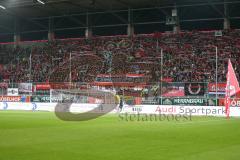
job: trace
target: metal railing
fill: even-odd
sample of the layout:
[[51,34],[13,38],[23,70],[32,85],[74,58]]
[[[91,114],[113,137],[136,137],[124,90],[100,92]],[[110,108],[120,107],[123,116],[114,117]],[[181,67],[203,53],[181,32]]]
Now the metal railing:
[[[53,102],[58,103],[70,102],[74,103],[118,103],[121,96],[125,104],[132,105],[157,104],[168,105],[207,105],[214,106],[223,104],[222,100],[225,96],[223,83],[218,83],[218,90],[216,90],[216,83],[186,82],[163,82],[161,86],[159,83],[154,83],[146,85],[141,85],[135,84],[134,87],[118,86],[96,86],[90,83],[86,84],[87,83],[0,83],[0,101],[4,101],[9,100],[4,97],[21,97],[21,102],[42,102],[49,103]],[[114,102],[113,101],[109,102],[109,93],[114,94],[117,100]],[[237,98],[236,106],[240,105]],[[216,93],[218,98],[216,100]]]

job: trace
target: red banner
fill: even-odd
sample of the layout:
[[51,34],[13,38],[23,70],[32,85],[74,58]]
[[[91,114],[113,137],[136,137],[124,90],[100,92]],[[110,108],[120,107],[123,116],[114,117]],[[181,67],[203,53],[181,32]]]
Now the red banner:
[[167,78],[163,78],[162,81],[165,82],[173,82],[173,78],[171,78],[165,77]]
[[185,96],[185,94],[184,89],[173,89],[169,91],[168,91],[161,96],[165,97],[181,97]]
[[[230,106],[233,107],[240,107],[240,99],[234,98],[235,99],[230,99]],[[225,106],[225,99],[219,99],[219,106]]]
[[0,102],[21,102],[21,96],[1,96],[0,98]]
[[[71,83],[50,83],[51,88],[54,89],[68,89],[73,87]],[[49,89],[50,89],[50,88],[49,87]]]
[[218,84],[214,83],[209,83],[208,87],[208,91],[211,92],[216,92],[216,88],[217,88],[217,92],[225,92],[226,84],[227,83],[216,83]]
[[37,84],[36,86],[36,90],[50,90],[51,86],[48,84]]

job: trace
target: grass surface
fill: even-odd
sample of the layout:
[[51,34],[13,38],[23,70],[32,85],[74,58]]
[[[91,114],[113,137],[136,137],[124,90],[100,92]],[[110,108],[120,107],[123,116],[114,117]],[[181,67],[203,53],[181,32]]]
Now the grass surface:
[[195,117],[190,121],[182,121],[178,122],[174,121],[140,122],[123,121],[119,117],[111,115],[99,118],[91,121],[79,122],[65,122],[57,119],[53,113],[33,112],[20,112],[0,111],[0,160],[70,160],[74,159],[83,160],[240,160],[240,119],[235,119],[225,120],[224,118],[202,117]]

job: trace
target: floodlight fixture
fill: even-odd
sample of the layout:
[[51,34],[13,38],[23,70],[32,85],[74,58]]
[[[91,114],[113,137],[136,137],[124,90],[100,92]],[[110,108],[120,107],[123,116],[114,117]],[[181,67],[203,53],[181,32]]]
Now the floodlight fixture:
[[0,9],[6,10],[6,7],[2,5],[0,5]]
[[37,0],[38,3],[40,3],[44,5],[46,3],[42,0]]

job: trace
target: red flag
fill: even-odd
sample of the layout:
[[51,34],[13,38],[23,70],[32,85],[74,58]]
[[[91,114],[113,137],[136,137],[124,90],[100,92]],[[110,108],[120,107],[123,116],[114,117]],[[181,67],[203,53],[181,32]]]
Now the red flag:
[[239,84],[235,74],[235,71],[234,70],[231,62],[229,58],[228,64],[227,81],[226,89],[225,100],[225,104],[226,114],[227,118],[229,118],[230,112],[230,97],[237,93],[238,92],[240,88],[239,89]]

